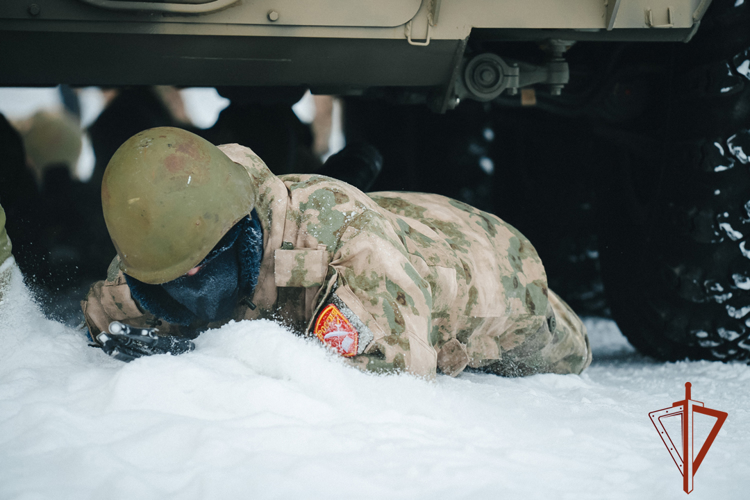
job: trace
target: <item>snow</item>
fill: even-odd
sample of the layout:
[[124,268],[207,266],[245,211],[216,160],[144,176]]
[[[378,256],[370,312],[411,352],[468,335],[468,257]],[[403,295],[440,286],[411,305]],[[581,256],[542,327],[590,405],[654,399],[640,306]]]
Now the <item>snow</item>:
[[[691,381],[693,398],[730,415],[695,477],[695,489],[690,498],[745,499],[750,488],[750,432],[749,367],[739,363],[693,362],[659,363],[636,354],[610,320],[588,319],[595,362],[582,376],[540,375],[515,380],[482,374],[464,374],[454,379],[440,375],[434,383],[409,376],[372,376],[350,368],[318,344],[302,339],[268,321],[232,323],[198,337],[195,351],[182,356],[155,356],[123,364],[88,346],[80,332],[43,318],[21,283],[21,277],[16,268],[11,289],[0,306],[0,498],[5,499],[265,499],[371,498],[436,499],[470,498],[577,499],[683,498],[682,478],[647,415],[684,398],[684,382]],[[695,432],[704,436],[711,423]]]

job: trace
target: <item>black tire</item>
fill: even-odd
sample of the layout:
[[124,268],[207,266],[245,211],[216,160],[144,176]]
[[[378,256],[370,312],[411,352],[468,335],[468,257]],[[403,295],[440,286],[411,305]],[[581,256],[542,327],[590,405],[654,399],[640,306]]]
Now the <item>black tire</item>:
[[[600,242],[603,281],[613,317],[634,346],[644,353],[660,359],[750,359],[750,254],[745,247],[750,226],[750,174],[746,166],[735,160],[733,168],[717,172],[696,172],[672,181],[670,197],[648,207],[642,205],[626,178],[616,191],[607,193]],[[695,155],[699,166],[709,166],[716,160]],[[703,143],[703,150],[716,146]],[[632,154],[622,153],[625,158],[633,158]]]
[[[662,83],[666,83],[665,106],[652,114],[658,134],[634,137],[609,150],[608,156],[618,160],[616,181],[600,197],[601,220],[600,249],[603,280],[612,315],[631,343],[644,354],[666,360],[689,359],[750,360],[750,185],[750,75],[740,67],[750,56],[750,50],[737,48],[737,37],[731,32],[736,19],[729,20],[724,55],[706,63],[706,57],[716,57],[721,47],[705,38],[690,50],[672,51],[670,63],[674,69]],[[744,48],[750,46],[747,25],[743,23]],[[721,20],[719,11],[712,20]]]

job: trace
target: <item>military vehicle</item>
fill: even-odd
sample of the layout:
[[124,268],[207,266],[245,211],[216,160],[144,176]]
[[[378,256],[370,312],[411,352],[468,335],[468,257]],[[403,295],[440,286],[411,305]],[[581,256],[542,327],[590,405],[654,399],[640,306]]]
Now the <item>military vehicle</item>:
[[[446,111],[464,97],[488,101],[505,92],[512,95],[520,88],[545,83],[553,94],[561,91],[570,77],[563,53],[576,41],[687,41],[694,35],[711,0],[563,0],[385,0],[377,2],[362,0],[306,0],[303,5],[289,0],[6,0],[0,4],[0,42],[4,48],[0,57],[0,85],[55,85],[61,82],[77,85],[173,84],[195,86],[248,85],[311,87],[316,93],[357,94],[373,88],[401,87],[404,100],[409,93],[420,94],[435,110]],[[466,50],[473,41],[532,41],[545,43],[546,60],[535,64],[490,51]]]
[[154,85],[311,89],[313,93],[344,96],[347,136],[372,141],[385,155],[386,169],[376,188],[440,191],[498,213],[531,237],[547,265],[552,287],[584,309],[602,295],[593,288],[600,254],[602,277],[611,313],[632,343],[644,353],[663,359],[750,359],[750,250],[744,245],[750,216],[750,131],[750,6],[743,0],[305,0],[6,0],[0,6],[0,86],[92,85],[107,86]]

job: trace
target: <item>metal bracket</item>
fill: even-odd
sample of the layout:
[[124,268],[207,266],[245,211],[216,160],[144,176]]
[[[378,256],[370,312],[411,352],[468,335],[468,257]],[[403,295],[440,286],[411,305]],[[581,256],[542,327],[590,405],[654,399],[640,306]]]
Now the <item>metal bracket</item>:
[[405,34],[408,44],[415,46],[429,46],[431,39],[431,30],[437,23],[438,16],[441,0],[428,0],[427,9],[427,32],[425,40],[421,42],[414,41],[411,36],[412,32],[413,19],[406,23],[405,28]]
[[574,42],[556,39],[549,39],[545,50],[550,54],[549,59],[541,64],[536,64],[508,59],[504,59],[496,54],[488,52],[475,55],[465,59],[460,72],[456,79],[455,95],[459,100],[468,98],[482,102],[492,101],[502,94],[511,95],[516,95],[520,89],[538,84],[548,87],[550,95],[560,95],[563,88],[568,84],[570,75],[568,63],[564,59],[563,54]]
[[647,9],[646,12],[647,21],[647,25],[652,28],[670,28],[674,27],[673,18],[673,9],[670,5],[667,10],[667,18],[668,24],[656,25],[653,21],[653,14],[651,9]]
[[415,46],[427,46],[430,44],[431,36],[431,25],[428,21],[426,40],[423,42],[418,42],[414,41],[411,37],[412,25],[412,20],[405,24],[405,35],[409,44]]
[[210,13],[224,8],[238,2],[240,0],[185,0],[181,3],[165,3],[152,1],[108,0],[79,0],[85,3],[97,7],[111,10],[134,11],[167,12],[171,13],[194,14]]

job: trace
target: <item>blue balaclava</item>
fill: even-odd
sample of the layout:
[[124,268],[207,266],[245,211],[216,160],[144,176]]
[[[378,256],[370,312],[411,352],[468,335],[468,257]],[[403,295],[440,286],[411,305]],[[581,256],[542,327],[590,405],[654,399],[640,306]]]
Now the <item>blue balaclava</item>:
[[132,295],[144,309],[158,317],[171,323],[185,326],[200,323],[208,323],[231,318],[234,309],[241,297],[252,297],[257,282],[263,251],[263,233],[257,214],[253,209],[251,216],[246,216],[231,229],[199,264],[200,269],[192,276],[186,275],[161,285],[150,285],[126,276]]
[[238,300],[239,286],[239,267],[237,246],[236,242],[240,231],[239,225],[235,225],[200,264],[199,270],[192,276],[186,275],[161,285],[167,294],[202,321],[211,322],[230,317]]

